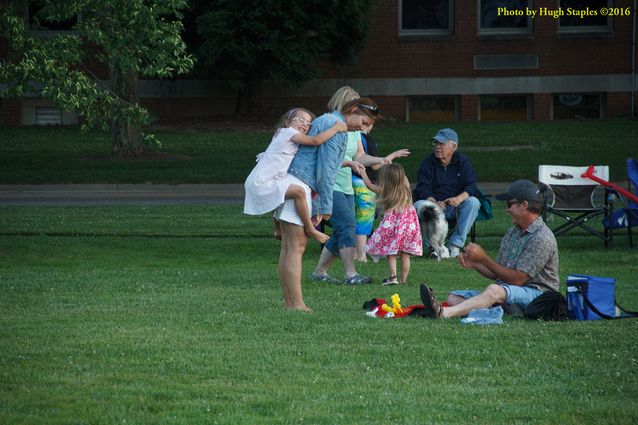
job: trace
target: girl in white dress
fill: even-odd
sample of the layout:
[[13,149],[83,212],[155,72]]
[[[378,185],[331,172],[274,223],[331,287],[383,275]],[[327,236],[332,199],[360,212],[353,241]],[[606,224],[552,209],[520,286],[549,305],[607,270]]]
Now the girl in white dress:
[[[321,243],[325,243],[330,238],[325,234],[316,230],[312,222],[306,198],[306,192],[302,187],[286,182],[287,171],[291,162],[298,150],[300,144],[319,146],[324,143],[338,132],[347,131],[347,125],[340,120],[331,128],[312,137],[306,135],[314,118],[314,114],[303,108],[294,108],[286,113],[282,118],[280,126],[274,135],[266,151],[257,156],[258,163],[247,178],[245,184],[245,194],[244,213],[251,215],[260,215],[274,210],[287,199],[294,199],[295,207],[304,224],[306,234]],[[273,219],[275,227],[275,238],[280,238],[279,222]]]

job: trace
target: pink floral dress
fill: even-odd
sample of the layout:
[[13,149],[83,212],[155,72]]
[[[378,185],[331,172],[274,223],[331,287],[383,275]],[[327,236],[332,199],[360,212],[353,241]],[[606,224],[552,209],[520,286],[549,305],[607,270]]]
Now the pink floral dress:
[[389,255],[398,255],[401,251],[416,256],[421,256],[423,252],[421,232],[417,214],[414,206],[407,206],[401,211],[394,209],[386,211],[379,225],[375,230],[369,240],[366,247],[367,253],[375,259],[383,258]]

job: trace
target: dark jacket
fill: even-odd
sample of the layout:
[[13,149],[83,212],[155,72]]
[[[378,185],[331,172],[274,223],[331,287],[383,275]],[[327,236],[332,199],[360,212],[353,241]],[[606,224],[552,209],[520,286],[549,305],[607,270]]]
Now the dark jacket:
[[[364,149],[365,153],[371,156],[378,156],[377,144],[375,140],[370,136],[362,132],[361,134],[362,138],[362,142]],[[378,176],[378,171],[373,169],[370,167],[366,167],[366,173],[371,182],[376,183]]]
[[441,201],[456,196],[465,191],[471,196],[478,196],[477,178],[469,158],[459,152],[455,152],[452,157],[450,164],[446,167],[438,161],[433,153],[424,159],[421,163],[418,171],[416,188],[413,191],[413,201],[422,200],[432,197],[438,201]]

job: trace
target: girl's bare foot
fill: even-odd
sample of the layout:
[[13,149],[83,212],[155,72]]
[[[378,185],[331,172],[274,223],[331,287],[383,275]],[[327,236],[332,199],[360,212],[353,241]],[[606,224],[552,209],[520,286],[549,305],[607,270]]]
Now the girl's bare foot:
[[313,228],[312,230],[307,232],[307,236],[308,236],[314,239],[319,242],[319,243],[324,244],[328,241],[330,237],[327,235]]
[[356,260],[356,261],[364,263],[367,263],[367,257],[365,256],[361,257],[357,257]]

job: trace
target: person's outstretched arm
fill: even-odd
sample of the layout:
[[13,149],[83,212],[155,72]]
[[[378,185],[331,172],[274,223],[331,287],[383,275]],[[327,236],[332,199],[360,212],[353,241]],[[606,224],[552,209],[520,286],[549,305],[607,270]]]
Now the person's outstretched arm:
[[291,139],[294,143],[305,145],[318,146],[324,143],[332,137],[339,132],[343,132],[347,131],[347,126],[344,122],[339,120],[330,128],[324,131],[313,136],[309,136],[304,134],[298,133],[294,135]]

